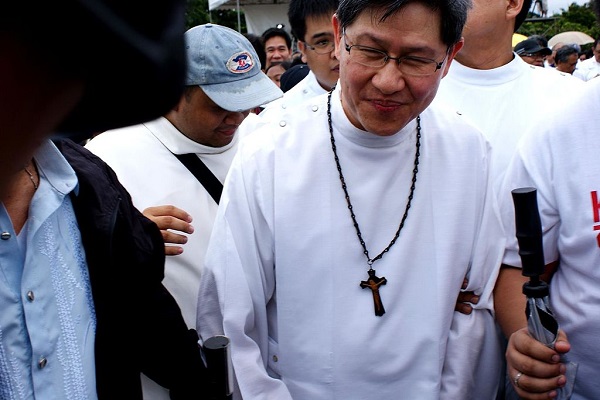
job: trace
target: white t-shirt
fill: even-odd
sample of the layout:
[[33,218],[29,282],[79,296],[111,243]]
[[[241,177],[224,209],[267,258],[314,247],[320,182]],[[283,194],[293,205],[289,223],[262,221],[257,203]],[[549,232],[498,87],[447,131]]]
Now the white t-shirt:
[[[367,279],[367,262],[352,222],[333,155],[324,94],[281,116],[282,123],[274,122],[242,140],[227,179],[209,247],[199,295],[205,305],[198,313],[198,327],[203,339],[222,332],[231,339],[231,354],[239,388],[233,398],[256,399],[300,400],[441,399],[494,398],[498,379],[474,381],[474,370],[501,368],[501,353],[478,364],[478,356],[494,331],[492,292],[504,244],[492,186],[488,182],[488,145],[483,136],[454,113],[433,105],[421,114],[422,135],[417,179],[412,204],[397,242],[373,266],[378,276],[388,280],[379,290],[386,314],[375,317],[373,294],[359,285]],[[391,137],[378,136],[355,128],[344,115],[337,88],[332,96],[332,116],[337,152],[362,236],[372,258],[390,243],[404,214],[412,178],[416,148],[416,120]],[[470,316],[453,311],[464,276],[469,273],[471,289],[482,295],[479,303]]]
[[517,251],[514,222],[514,210],[510,190],[521,187],[535,187],[542,224],[545,264],[560,259],[559,267],[550,282],[550,303],[562,329],[566,332],[571,345],[571,350],[567,355],[570,361],[579,363],[572,400],[597,399],[600,392],[598,376],[600,369],[600,350],[598,339],[600,328],[600,166],[598,159],[600,152],[600,140],[598,128],[600,124],[600,80],[588,83],[581,94],[552,113],[546,123],[542,124],[523,140],[509,169],[503,184],[504,194],[501,199],[501,207],[508,240],[504,263],[520,267],[521,261]]
[[500,185],[503,175],[520,139],[526,131],[530,130],[535,122],[541,128],[538,116],[547,115],[548,109],[557,104],[563,104],[578,93],[584,84],[570,75],[559,73],[555,70],[536,67],[526,63],[516,55],[511,62],[501,67],[489,70],[478,70],[466,67],[454,60],[446,77],[442,79],[436,100],[443,101],[469,120],[482,131],[492,146],[492,171],[496,187]]

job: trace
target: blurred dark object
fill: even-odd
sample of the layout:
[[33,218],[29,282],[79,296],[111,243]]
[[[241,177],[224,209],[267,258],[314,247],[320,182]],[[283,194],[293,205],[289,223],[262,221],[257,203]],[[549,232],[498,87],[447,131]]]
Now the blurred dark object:
[[157,0],[150,3],[139,0],[64,0],[59,2],[38,1],[34,2],[4,1],[0,7],[0,29],[13,33],[36,49],[32,57],[42,60],[54,71],[60,72],[67,76],[79,77],[86,80],[85,92],[81,101],[59,128],[59,132],[65,134],[86,134],[138,123],[156,118],[168,112],[181,96],[185,73],[184,42],[183,38],[185,0]]
[[205,341],[202,349],[206,362],[210,384],[212,385],[211,396],[211,400],[231,400],[233,392],[233,377],[230,352],[230,340],[225,336],[213,336]]
[[260,64],[262,69],[264,70],[266,63],[266,56],[263,42],[261,37],[255,34],[251,33],[247,33],[243,35],[247,38],[254,48],[256,52],[259,57]]
[[280,89],[285,93],[306,77],[310,71],[309,67],[305,64],[298,64],[291,67],[282,74],[280,80]]

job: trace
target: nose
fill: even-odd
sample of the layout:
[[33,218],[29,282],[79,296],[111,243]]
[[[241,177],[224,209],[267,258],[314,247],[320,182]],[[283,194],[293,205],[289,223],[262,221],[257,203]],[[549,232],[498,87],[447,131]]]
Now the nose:
[[374,86],[384,94],[391,94],[402,90],[406,85],[405,78],[399,69],[396,61],[392,60],[387,62],[384,66],[377,70],[371,81]]

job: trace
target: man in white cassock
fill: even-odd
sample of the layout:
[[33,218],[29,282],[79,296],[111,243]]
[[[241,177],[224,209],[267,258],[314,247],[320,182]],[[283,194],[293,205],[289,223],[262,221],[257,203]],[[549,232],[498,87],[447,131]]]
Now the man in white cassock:
[[[467,14],[469,1],[392,1],[342,0],[333,19],[336,57],[340,60],[340,80],[333,91],[282,114],[282,118],[242,139],[228,175],[206,257],[199,296],[198,328],[203,340],[220,333],[230,337],[236,399],[318,400],[421,399],[495,399],[498,379],[474,381],[473,372],[501,359],[479,360],[478,355],[488,336],[494,334],[492,291],[498,271],[504,241],[489,173],[489,146],[480,132],[440,104],[430,106],[440,82],[463,43],[461,33]],[[480,299],[470,316],[453,311],[465,276]]]
[[448,105],[467,118],[486,136],[493,149],[492,173],[496,191],[500,188],[504,174],[520,140],[539,120],[536,116],[546,114],[556,104],[575,97],[581,90],[584,83],[570,75],[547,68],[533,67],[513,52],[512,37],[525,19],[531,4],[531,0],[514,0],[507,3],[503,0],[473,0],[473,5],[470,11],[463,33],[465,44],[440,86],[436,100],[446,101]]

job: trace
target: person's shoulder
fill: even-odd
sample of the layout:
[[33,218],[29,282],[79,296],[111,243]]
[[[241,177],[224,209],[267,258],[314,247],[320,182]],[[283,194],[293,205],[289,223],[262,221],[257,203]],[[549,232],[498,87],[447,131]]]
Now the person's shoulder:
[[577,68],[581,67],[586,68],[590,68],[594,67],[596,62],[594,57],[592,57],[578,63],[577,66]]
[[98,134],[88,142],[85,146],[87,149],[95,153],[106,152],[112,153],[124,151],[132,151],[139,147],[141,144],[150,133],[144,124],[134,125],[105,131]]
[[427,109],[422,114],[423,124],[428,126],[430,130],[427,135],[437,135],[437,140],[446,141],[459,141],[462,143],[470,142],[477,146],[486,146],[487,140],[483,134],[469,118],[446,101],[439,99],[433,101]]
[[[429,118],[433,118],[438,124],[447,124],[447,128],[460,128],[476,134],[480,132],[475,126],[461,111],[456,108],[449,102],[445,99],[441,99],[436,98],[426,110],[426,114]],[[456,129],[448,129],[454,131]]]
[[[554,69],[534,66],[530,66],[529,71],[529,79],[531,79],[532,83],[540,86],[539,89],[542,90],[546,89],[545,94],[547,95],[552,92],[548,92],[547,89],[554,90],[558,89],[565,90],[571,89],[576,90],[581,88],[584,83],[582,80],[572,75],[561,72]],[[560,95],[560,92],[556,93]]]
[[255,143],[259,143],[259,146],[264,146],[266,141],[272,143],[300,139],[311,132],[319,121],[327,122],[327,92],[326,94],[312,97],[288,107],[276,109],[266,109],[257,116],[248,122],[244,121],[240,127],[242,131],[241,139],[245,142],[249,140]]

